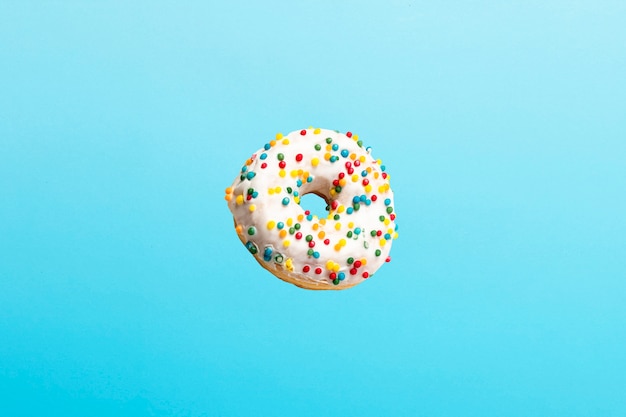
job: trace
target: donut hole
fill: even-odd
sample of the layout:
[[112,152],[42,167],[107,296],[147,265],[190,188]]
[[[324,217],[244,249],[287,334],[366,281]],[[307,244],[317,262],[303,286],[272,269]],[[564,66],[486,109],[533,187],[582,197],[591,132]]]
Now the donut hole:
[[302,209],[310,211],[310,213],[319,217],[320,218],[326,218],[328,214],[329,210],[329,202],[326,197],[322,195],[315,192],[311,192],[301,195],[300,200],[300,205]]

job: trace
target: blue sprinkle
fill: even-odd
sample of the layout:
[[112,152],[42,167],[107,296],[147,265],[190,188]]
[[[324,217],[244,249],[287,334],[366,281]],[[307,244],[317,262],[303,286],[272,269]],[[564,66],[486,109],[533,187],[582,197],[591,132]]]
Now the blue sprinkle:
[[247,166],[243,166],[241,170],[242,173],[245,173],[246,172],[248,168]]
[[391,200],[388,198],[384,200],[384,204],[387,206],[389,206],[391,204]]
[[384,235],[384,236],[386,240],[390,240],[391,239],[391,235],[387,233],[387,234]]
[[361,195],[359,201],[361,202],[365,202],[367,199],[366,195]]
[[395,229],[393,230],[397,231],[398,229],[398,224],[395,224]]
[[271,147],[272,146],[268,143],[267,142],[264,146],[264,147],[265,150],[269,150]]
[[294,197],[297,197],[299,195],[298,191],[294,191],[293,193]]
[[347,214],[352,214],[354,210],[352,207],[348,207],[346,210]]
[[365,203],[367,207],[368,206],[371,205],[372,200],[370,199],[366,199]]
[[269,262],[270,260],[271,262],[271,255],[273,251],[270,247],[266,247],[264,253],[264,260]]
[[247,173],[247,178],[248,180],[252,180],[255,176],[257,174],[251,171]]
[[365,170],[364,169],[361,173],[361,174],[362,177],[366,177],[368,174],[369,173]]
[[278,222],[277,224],[277,228],[280,230],[284,228],[284,223],[282,222]]
[[354,196],[352,200],[354,204],[355,203],[361,202],[360,201],[360,197],[358,196]]
[[306,216],[307,220],[311,221],[313,219],[313,215],[311,214],[310,214]]
[[287,205],[289,204],[290,200],[288,197],[285,197],[284,199],[283,197],[282,204],[286,206]]
[[384,172],[386,168],[385,165],[381,165],[380,167],[382,169],[380,170]]
[[341,152],[341,156],[345,158],[349,156],[349,151],[347,149],[343,149]]
[[260,157],[261,160],[265,160],[267,158],[267,154],[266,153],[262,153],[260,156]]
[[258,193],[259,192],[255,191],[252,193],[252,197],[254,198],[257,198],[258,197]]
[[320,253],[316,251],[313,253],[313,257],[317,259],[320,257]]
[[332,146],[332,150],[335,151],[337,151],[339,147],[339,145],[337,144],[333,144]]
[[297,186],[300,187],[302,186],[302,181],[303,180],[299,179],[297,181]]
[[341,281],[345,279],[345,273],[343,272],[339,272],[338,275],[339,280]]
[[358,235],[361,233],[361,230],[358,226],[357,228],[355,228],[354,232],[357,236]]
[[313,177],[309,176],[307,179],[307,183],[309,183],[313,181]]

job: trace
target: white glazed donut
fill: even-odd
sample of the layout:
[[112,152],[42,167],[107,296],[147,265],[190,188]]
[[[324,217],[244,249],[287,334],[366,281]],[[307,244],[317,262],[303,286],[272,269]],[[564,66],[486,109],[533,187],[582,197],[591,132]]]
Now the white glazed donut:
[[[397,238],[397,227],[392,192],[384,165],[370,156],[370,148],[366,149],[356,135],[318,128],[310,128],[285,135],[280,134],[249,158],[231,186],[227,188],[225,198],[234,217],[236,231],[241,241],[260,264],[281,279],[306,289],[344,289],[356,285],[373,276],[382,264],[390,261],[389,253],[393,239]],[[299,206],[300,197],[313,192],[327,201],[329,211],[326,218],[320,218]]]

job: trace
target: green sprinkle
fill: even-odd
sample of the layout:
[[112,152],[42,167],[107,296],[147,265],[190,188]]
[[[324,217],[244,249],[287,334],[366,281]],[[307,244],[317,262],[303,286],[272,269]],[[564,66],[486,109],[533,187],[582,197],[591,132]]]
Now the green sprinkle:
[[250,227],[248,230],[248,234],[250,235],[254,235],[256,232],[256,228],[254,227]]
[[319,144],[317,144],[314,146],[315,150],[320,151],[321,149],[321,145]]
[[313,240],[313,236],[311,235],[307,235],[305,238],[305,239],[307,242],[311,242]]
[[328,137],[327,139],[326,137],[326,143],[328,144],[332,143],[332,138]]
[[355,259],[351,257],[347,259],[347,262],[349,265],[353,264],[354,260]]
[[378,249],[375,251],[375,255],[378,256],[380,256],[382,252],[380,251],[382,250]]
[[278,160],[283,161],[284,159],[284,155],[283,153],[279,153],[277,156]]

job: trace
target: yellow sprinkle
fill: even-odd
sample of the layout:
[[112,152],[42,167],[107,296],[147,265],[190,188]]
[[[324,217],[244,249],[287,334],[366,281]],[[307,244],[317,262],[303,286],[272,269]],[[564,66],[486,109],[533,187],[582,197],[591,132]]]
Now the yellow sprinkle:
[[335,228],[338,232],[341,228],[341,223],[339,222],[338,221],[335,225]]
[[293,170],[290,172],[290,176],[293,178],[296,178],[298,176],[298,172],[297,170]]
[[292,226],[293,224],[293,220],[292,218],[288,218],[286,222],[287,226]]
[[384,224],[386,225],[389,225],[390,224],[390,220],[391,219],[387,218],[384,220]]
[[279,132],[280,133],[277,133],[275,137],[276,137],[276,140],[279,140],[283,138],[283,134]]
[[336,196],[337,192],[336,192],[335,188],[331,188],[330,191],[331,198],[332,197]]
[[272,147],[276,145],[276,140],[271,140],[270,143],[270,147]]
[[294,196],[294,200],[298,205],[300,202],[300,198],[301,197],[297,196],[295,198]]
[[274,193],[274,189],[273,188],[269,188],[268,190],[268,194],[271,195],[275,194]]
[[331,154],[327,152],[326,154],[325,152],[324,159],[327,161],[329,161],[331,157]]
[[280,188],[282,187],[279,186],[275,187],[274,191],[276,194],[280,193],[282,189]]
[[289,145],[289,139],[284,139],[282,142],[283,145]]
[[337,243],[342,247],[346,246],[346,242],[347,243],[345,239],[343,238]]
[[334,250],[336,251],[340,251],[341,250],[341,246],[339,244],[335,244],[334,246]]
[[386,242],[387,241],[383,238],[381,238],[380,241],[380,245],[381,247],[385,246]]
[[301,173],[301,177],[304,179],[307,179],[309,177],[310,173],[308,171],[304,171]]
[[302,176],[303,172],[303,171],[302,169],[298,169],[297,172],[298,176]]
[[347,183],[345,178],[343,178],[339,180],[339,185],[342,187],[344,187],[346,184]]
[[252,212],[254,212],[256,209],[256,205],[252,204],[249,207],[249,211]]
[[279,237],[281,238],[285,238],[287,234],[287,230],[283,229],[279,232]]
[[398,232],[394,232],[393,237],[393,239],[397,239],[398,237]]
[[273,229],[276,225],[276,222],[272,220],[271,220],[269,221],[268,221],[267,225],[267,229],[269,230]]
[[319,134],[321,131],[321,129],[320,128],[316,128],[313,133],[315,134]]
[[288,247],[290,245],[290,241],[288,240],[284,240],[283,242],[283,246],[286,247]]
[[252,159],[247,159],[246,161],[246,165],[248,166],[252,164],[253,160],[252,162]]
[[352,182],[357,182],[359,178],[360,177],[356,174],[353,174],[351,178]]
[[356,159],[356,155],[355,153],[351,153],[353,154],[349,154],[351,155],[349,156],[351,160],[355,160]]
[[372,172],[372,167],[370,166],[369,165],[366,169],[367,172],[370,173]]
[[323,239],[325,237],[325,233],[324,231],[320,231],[318,234],[318,238],[321,239]]
[[371,184],[369,184],[365,186],[365,189],[366,193],[370,193],[372,189],[372,188]]
[[354,227],[354,223],[353,222],[349,222],[348,224],[348,228],[352,229]]
[[341,205],[337,208],[337,212],[341,214],[342,213],[345,211],[345,206]]
[[385,190],[384,186],[382,185],[378,187],[378,191],[381,193],[383,193]]
[[362,164],[363,163],[366,161],[366,157],[363,155],[362,154],[359,158],[359,160]]
[[244,200],[244,199],[243,195],[238,195],[236,198],[236,204],[239,205],[243,204]]
[[361,262],[363,266],[367,264],[367,260],[366,258],[362,258],[361,261]]
[[316,231],[319,229],[319,225],[318,223],[314,223],[312,227],[313,230]]
[[325,225],[326,223],[326,219],[322,218],[319,220],[319,221],[321,225]]
[[233,188],[232,187],[228,187],[225,189],[225,193],[228,194],[232,194],[233,190]]
[[326,146],[326,150],[329,151],[333,150],[332,149],[332,145],[331,144],[327,144]]
[[304,214],[299,214],[297,218],[299,222],[303,221],[304,217]]
[[241,234],[243,230],[243,226],[241,225],[237,225],[235,228],[236,232],[239,234]]
[[231,201],[232,197],[232,194],[226,194],[225,196],[225,200],[227,201]]
[[283,169],[282,168],[279,172],[279,176],[282,178],[284,178],[286,175],[286,171]]
[[390,227],[387,231],[388,234],[392,234],[393,233],[393,229],[391,228]]
[[379,172],[374,172],[374,178],[377,179],[379,178]]
[[382,160],[381,159],[377,159],[376,162],[378,165],[382,165]]
[[332,260],[328,260],[326,264],[326,269],[331,270],[332,270],[333,266],[334,266],[334,262]]
[[286,262],[285,263],[286,268],[291,271],[293,271],[293,262],[292,258],[288,258]]
[[359,137],[358,135],[354,134],[352,135],[354,136],[352,136],[355,141],[358,141]]
[[314,167],[318,166],[319,162],[319,158],[315,157],[311,160],[311,165]]

